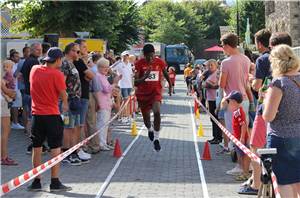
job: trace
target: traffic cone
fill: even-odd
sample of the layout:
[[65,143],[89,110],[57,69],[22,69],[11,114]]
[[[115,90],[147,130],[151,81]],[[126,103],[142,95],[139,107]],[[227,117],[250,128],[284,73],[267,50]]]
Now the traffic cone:
[[200,119],[200,116],[199,109],[197,109],[195,117],[197,118],[195,119]]
[[205,142],[204,150],[202,156],[202,158],[200,159],[205,160],[211,160],[210,150],[208,141]]
[[203,127],[201,121],[198,128],[198,131],[197,136],[199,137],[203,137],[204,135]]
[[116,139],[116,141],[113,155],[114,157],[119,158],[122,156],[122,148],[121,150],[119,139]]
[[135,120],[132,121],[131,135],[132,136],[136,136],[137,134],[137,129]]
[[198,110],[198,104],[196,100],[194,100],[194,111],[195,115]]

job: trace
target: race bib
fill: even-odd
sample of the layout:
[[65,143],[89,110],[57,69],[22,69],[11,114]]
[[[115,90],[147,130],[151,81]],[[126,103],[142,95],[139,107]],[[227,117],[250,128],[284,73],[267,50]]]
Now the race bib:
[[159,81],[159,71],[151,71],[149,75],[149,77],[144,81],[151,81],[149,82],[154,81]]

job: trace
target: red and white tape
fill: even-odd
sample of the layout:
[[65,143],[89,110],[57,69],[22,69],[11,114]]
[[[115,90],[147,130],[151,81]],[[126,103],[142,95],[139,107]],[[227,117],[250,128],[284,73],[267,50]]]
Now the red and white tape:
[[[262,163],[260,158],[243,144],[231,134],[231,132],[222,125],[209,111],[198,99],[195,95],[193,95],[195,102],[197,102],[201,107],[220,128],[231,141],[241,149],[244,153],[248,155],[248,157],[252,159],[254,161],[262,165],[263,166],[263,163]],[[275,175],[273,171],[271,174],[271,176],[272,182],[276,198],[281,198],[279,191],[278,186],[277,180]],[[263,168],[265,167],[261,167]]]
[[130,96],[130,100],[127,100],[121,107],[119,112],[111,118],[111,120],[104,125],[96,132],[82,141],[66,151],[35,168],[31,169],[31,170],[24,173],[23,174],[12,179],[6,183],[1,185],[0,193],[0,197],[1,196],[23,185],[37,176],[43,173],[51,168],[60,162],[69,155],[85,144],[99,133],[100,133],[101,128],[102,129],[108,125],[119,116],[119,115],[125,108],[131,100],[131,97],[135,97],[133,96],[133,92]]

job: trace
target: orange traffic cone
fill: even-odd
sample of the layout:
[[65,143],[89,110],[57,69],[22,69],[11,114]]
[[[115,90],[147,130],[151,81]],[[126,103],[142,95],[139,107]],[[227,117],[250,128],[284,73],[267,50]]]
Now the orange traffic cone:
[[122,148],[121,150],[119,139],[116,139],[116,141],[113,155],[114,157],[119,158],[122,156]]
[[198,104],[196,100],[194,100],[194,113],[196,114],[198,111]]
[[202,156],[202,158],[200,159],[205,160],[211,160],[210,150],[208,141],[205,142],[204,150]]

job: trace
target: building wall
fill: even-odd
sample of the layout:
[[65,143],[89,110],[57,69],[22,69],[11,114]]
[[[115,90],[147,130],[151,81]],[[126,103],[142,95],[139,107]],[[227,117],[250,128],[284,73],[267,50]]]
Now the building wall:
[[292,37],[294,46],[300,46],[300,1],[281,1],[276,0],[274,1],[266,1],[265,4],[266,24],[267,25],[265,26],[273,32],[281,31],[279,32],[288,32]]

